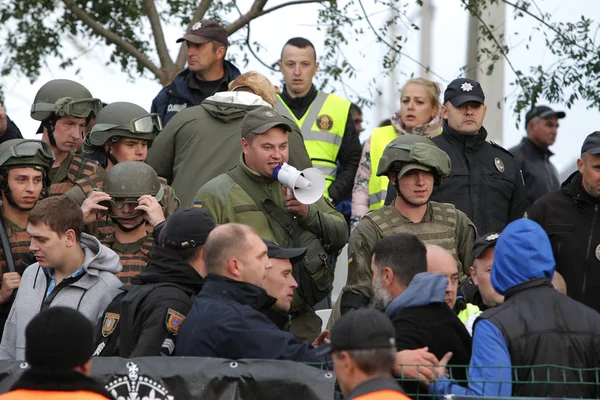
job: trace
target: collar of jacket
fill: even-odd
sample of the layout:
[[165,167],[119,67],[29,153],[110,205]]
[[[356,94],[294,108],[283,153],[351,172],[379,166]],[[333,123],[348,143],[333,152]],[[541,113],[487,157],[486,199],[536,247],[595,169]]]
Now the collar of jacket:
[[242,151],[240,158],[239,167],[252,179],[262,184],[270,184],[277,181],[273,180],[275,179],[270,179],[263,176],[257,172],[249,168],[245,162],[244,154]]
[[63,392],[85,391],[99,394],[110,399],[114,398],[104,388],[101,384],[91,378],[73,370],[63,370],[54,368],[50,369],[32,367],[24,372],[11,388],[10,391],[17,390],[52,391]]
[[281,330],[285,331],[289,331],[291,326],[291,315],[287,313],[280,312],[271,307],[263,311],[263,314]]
[[[191,72],[188,67],[178,74],[176,76],[168,87],[167,91],[169,95],[185,99],[189,101],[193,101],[189,92],[188,77]],[[225,71],[224,78],[226,78],[226,82],[230,82],[238,76],[240,75],[239,69],[233,64],[227,60],[224,60],[224,69]]]
[[566,194],[572,197],[574,201],[578,206],[582,206],[586,204],[596,205],[600,204],[600,198],[596,198],[591,195],[584,189],[582,181],[582,176],[579,171],[575,171],[562,183],[561,187],[561,191]]
[[421,306],[433,303],[444,303],[445,293],[448,283],[447,278],[443,275],[424,272],[415,275],[406,289],[387,306],[385,313],[390,317],[392,317],[402,310],[408,308]]
[[485,142],[487,137],[487,133],[486,129],[482,126],[477,134],[466,134],[456,131],[449,127],[447,120],[444,120],[443,129],[443,134],[450,140],[459,143],[464,146],[466,150],[471,150],[475,151],[479,149]]
[[288,92],[285,84],[280,95],[283,100],[292,111],[301,110],[307,109],[312,103],[315,99],[318,93],[316,88],[313,83],[310,89],[306,95],[301,97],[291,97]]
[[547,148],[545,149],[541,148],[537,145],[530,139],[528,137],[524,137],[521,142],[524,147],[531,152],[532,152],[539,155],[540,157],[544,158],[548,158],[554,155],[552,151]]
[[268,308],[272,307],[275,303],[276,299],[268,295],[265,290],[255,285],[245,282],[237,281],[224,276],[214,275],[208,275],[207,280],[199,296],[208,295],[211,297],[218,297],[229,300],[232,300],[238,303],[249,306],[258,311],[263,311]]
[[541,287],[553,287],[549,279],[544,277],[539,278],[535,278],[514,286],[506,290],[504,294],[505,298],[506,299],[519,293],[531,289]]
[[348,400],[355,399],[361,396],[379,391],[389,390],[396,391],[400,393],[405,393],[395,379],[391,377],[386,376],[384,377],[379,377],[373,378],[361,383],[350,391],[343,399]]

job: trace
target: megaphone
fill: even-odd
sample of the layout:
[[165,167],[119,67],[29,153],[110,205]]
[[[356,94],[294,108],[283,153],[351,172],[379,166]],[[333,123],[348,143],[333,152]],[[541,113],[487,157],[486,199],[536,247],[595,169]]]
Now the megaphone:
[[273,177],[283,185],[291,189],[299,202],[303,204],[313,204],[323,195],[326,187],[326,181],[323,173],[319,170],[315,168],[310,168],[300,171],[287,163],[283,163],[275,168],[273,172]]

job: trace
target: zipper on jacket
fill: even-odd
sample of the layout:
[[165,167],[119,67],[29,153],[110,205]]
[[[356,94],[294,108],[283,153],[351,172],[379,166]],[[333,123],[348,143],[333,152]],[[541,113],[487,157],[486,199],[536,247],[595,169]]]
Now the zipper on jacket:
[[594,210],[594,214],[591,228],[588,240],[588,243],[586,255],[586,262],[585,262],[583,279],[582,296],[581,301],[584,301],[586,286],[587,275],[588,265],[592,243],[592,239],[594,232],[595,223],[597,218],[598,210],[598,205],[595,205]]

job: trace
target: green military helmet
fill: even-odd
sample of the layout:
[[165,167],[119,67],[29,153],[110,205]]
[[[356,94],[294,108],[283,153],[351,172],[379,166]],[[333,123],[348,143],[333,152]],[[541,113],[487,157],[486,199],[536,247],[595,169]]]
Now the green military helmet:
[[436,177],[436,185],[441,184],[441,178],[445,177],[449,174],[451,166],[449,156],[432,141],[428,138],[417,135],[401,135],[389,143],[384,150],[378,165],[377,176],[387,176],[390,171],[398,171],[400,177],[410,170],[415,169],[419,169],[429,171],[433,170]]
[[115,142],[121,137],[125,137],[142,140],[147,140],[151,143],[162,129],[162,124],[159,115],[149,113],[143,108],[135,104],[127,102],[116,102],[108,105],[99,112],[91,132],[87,135],[85,146],[86,150],[94,150],[100,148],[104,148],[105,143],[111,140]]
[[30,114],[33,119],[40,121],[45,121],[54,115],[61,117],[66,115],[78,118],[87,118],[92,115],[97,116],[102,107],[102,102],[98,99],[93,97],[89,90],[79,83],[65,79],[56,79],[48,82],[41,87],[37,93],[31,108]]
[[39,167],[44,169],[47,175],[48,174],[54,162],[54,156],[52,150],[49,145],[39,140],[21,139],[12,139],[0,144],[0,170],[5,170],[20,167]]
[[108,194],[113,198],[122,199],[135,199],[136,203],[139,197],[145,195],[153,195],[159,203],[164,195],[164,190],[154,169],[147,164],[137,161],[126,161],[118,164],[112,167],[108,172],[104,181],[102,190]]

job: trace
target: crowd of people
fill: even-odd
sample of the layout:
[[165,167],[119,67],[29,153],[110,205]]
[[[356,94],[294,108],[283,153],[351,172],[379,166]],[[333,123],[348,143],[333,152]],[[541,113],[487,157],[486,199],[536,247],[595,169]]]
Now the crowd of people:
[[[227,32],[216,21],[202,20],[177,41],[186,43],[188,67],[155,97],[150,112],[131,102],[104,103],[80,83],[59,78],[43,84],[32,102],[31,117],[40,122],[41,140],[25,139],[0,106],[0,265],[3,279],[0,288],[0,360],[25,360],[32,366],[3,398],[35,398],[43,392],[87,393],[86,398],[112,398],[88,376],[92,357],[196,356],[235,359],[251,358],[295,361],[333,369],[345,399],[403,398],[446,395],[600,397],[594,377],[600,362],[600,232],[596,227],[600,201],[600,131],[591,133],[583,143],[576,171],[561,185],[549,149],[557,136],[558,120],[567,116],[544,105],[532,105],[526,116],[526,137],[511,151],[487,140],[485,90],[474,79],[456,78],[442,91],[437,83],[421,78],[409,79],[399,94],[400,110],[375,129],[362,147],[359,141],[363,121],[361,109],[344,98],[318,90],[312,82],[320,64],[313,44],[305,38],[292,38],[283,46],[279,64],[285,83],[282,91],[257,71],[240,72],[227,58]],[[286,163],[300,170],[318,168],[326,181],[323,195],[310,205],[297,199],[295,189],[279,182],[273,172]],[[324,331],[315,307],[330,300],[337,256],[348,245],[348,278]]]

